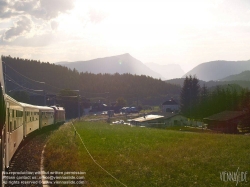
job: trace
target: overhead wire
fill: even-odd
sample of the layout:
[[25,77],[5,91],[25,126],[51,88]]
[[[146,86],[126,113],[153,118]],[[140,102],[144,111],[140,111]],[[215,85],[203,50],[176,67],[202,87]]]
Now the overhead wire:
[[32,91],[36,91],[36,90],[25,87],[21,85],[14,80],[10,77],[4,73],[4,75],[10,79],[12,83],[13,83],[22,88],[22,89],[27,91],[27,92],[39,95],[42,95],[34,92],[30,92]]
[[[13,79],[7,75],[5,76],[8,77],[8,79],[10,79],[12,83],[13,83],[20,87],[24,90],[30,93],[38,95],[42,95],[43,94],[39,94],[35,92],[38,91],[38,90],[32,89],[26,87],[22,85],[21,85],[18,83]],[[40,90],[39,91],[45,91],[47,94],[48,96],[48,93],[44,90]],[[50,92],[49,94],[53,94],[55,95],[57,94],[53,93]],[[3,74],[5,75],[5,73]]]
[[[44,84],[57,89],[60,90],[64,90],[64,88],[59,88],[61,87],[54,86],[43,81],[38,81],[30,78],[22,74],[6,63],[7,62],[2,61],[3,63],[18,74],[23,77],[29,80],[37,83]],[[81,90],[82,93],[91,94],[95,94],[99,95],[103,94],[101,95],[105,94],[109,94],[109,92],[91,92],[83,91]]]
[[34,82],[40,83],[44,83],[45,82],[35,80],[25,76],[25,75],[22,74],[17,71],[7,64],[6,62],[2,61],[3,63],[17,73],[22,76]]
[[42,84],[46,84],[46,85],[50,86],[59,90],[61,90],[61,88],[51,85],[43,81],[38,81],[30,78],[22,74],[16,70],[6,63],[7,62],[2,61],[3,63],[18,74],[23,77],[31,81]]

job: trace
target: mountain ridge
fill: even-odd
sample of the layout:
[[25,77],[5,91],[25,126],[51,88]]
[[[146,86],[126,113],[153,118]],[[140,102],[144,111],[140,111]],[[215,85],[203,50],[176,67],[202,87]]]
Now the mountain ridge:
[[182,78],[189,75],[195,75],[200,79],[206,81],[215,80],[219,80],[231,75],[241,73],[241,72],[246,70],[250,70],[250,60],[244,61],[232,61],[219,60],[215,61],[212,61],[203,63],[198,65],[184,75]]
[[88,72],[96,74],[102,73],[103,74],[107,73],[109,74],[113,74],[117,73],[122,74],[127,73],[139,75],[146,75],[157,79],[162,78],[160,74],[152,70],[140,61],[135,58],[128,53],[125,53],[125,54],[99,58],[94,59],[85,61],[65,62],[58,62],[54,64],[65,66],[71,69],[75,69],[80,72]]

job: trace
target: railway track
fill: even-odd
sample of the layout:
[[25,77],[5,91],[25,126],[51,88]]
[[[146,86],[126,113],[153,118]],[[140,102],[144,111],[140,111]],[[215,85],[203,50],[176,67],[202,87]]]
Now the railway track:
[[[45,129],[35,132],[25,139],[22,143],[20,148],[14,156],[8,169],[7,172],[30,172],[34,173],[36,172],[40,172],[41,160],[41,156],[44,146],[46,143],[50,135],[53,131],[59,127],[59,125],[55,125],[53,128],[49,128]],[[33,187],[43,187],[43,185],[41,184],[10,184],[11,182],[16,181],[25,181],[22,179],[16,180],[20,177],[22,177],[26,175],[21,175],[15,174],[15,179],[12,179],[8,181],[7,187],[11,187],[15,186],[22,187],[28,187],[26,186]],[[38,175],[34,175],[32,176],[36,176]]]

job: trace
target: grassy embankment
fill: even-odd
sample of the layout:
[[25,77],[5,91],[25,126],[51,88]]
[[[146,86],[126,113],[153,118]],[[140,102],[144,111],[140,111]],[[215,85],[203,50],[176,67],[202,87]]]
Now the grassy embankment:
[[[231,172],[242,171],[248,171],[247,182],[238,183],[237,186],[250,186],[250,136],[217,134],[195,133],[180,132],[176,131],[159,129],[132,127],[120,125],[111,125],[103,123],[80,122],[75,125],[85,144],[96,161],[118,179],[128,186],[142,187],[163,186],[235,186],[236,182],[223,182],[220,178],[220,172],[225,171]],[[85,176],[90,186],[122,186],[97,166],[91,159],[81,143],[79,138],[75,136],[74,130],[71,125],[63,125],[60,129],[51,136],[47,144],[45,152],[45,171],[82,171],[87,172]]]

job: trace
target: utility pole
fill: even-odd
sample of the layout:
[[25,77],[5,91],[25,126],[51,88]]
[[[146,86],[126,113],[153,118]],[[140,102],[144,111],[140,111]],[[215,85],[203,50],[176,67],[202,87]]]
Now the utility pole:
[[80,95],[78,95],[78,120],[80,120]]
[[106,103],[109,107],[109,92],[104,93],[106,94]]
[[46,106],[46,92],[44,90],[44,106]]

